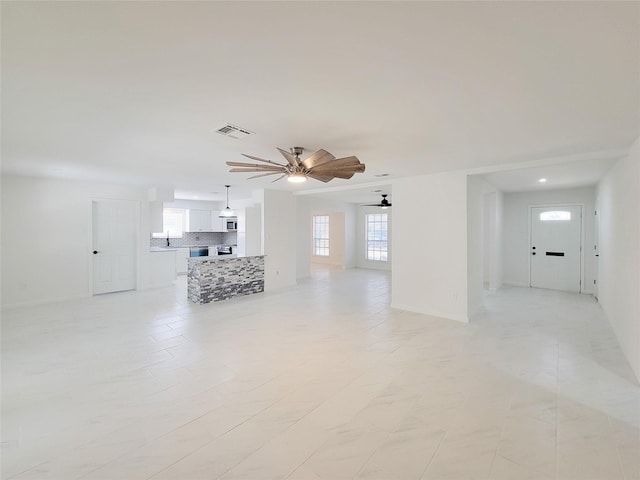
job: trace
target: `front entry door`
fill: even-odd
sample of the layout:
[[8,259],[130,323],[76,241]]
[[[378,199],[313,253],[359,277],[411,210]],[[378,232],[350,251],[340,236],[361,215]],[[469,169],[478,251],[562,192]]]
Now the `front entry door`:
[[581,206],[571,205],[572,206],[531,207],[531,234],[530,257],[530,287],[576,292],[581,292]]
[[136,285],[136,260],[135,256],[136,246],[135,220],[136,216],[136,203],[131,201],[109,200],[92,201],[93,243],[93,293],[98,294],[135,289]]

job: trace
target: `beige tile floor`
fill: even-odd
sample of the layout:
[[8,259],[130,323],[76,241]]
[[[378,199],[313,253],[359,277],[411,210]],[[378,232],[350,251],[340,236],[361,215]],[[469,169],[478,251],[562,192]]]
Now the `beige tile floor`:
[[185,302],[184,286],[142,292],[128,292],[2,312],[2,479],[10,479],[300,479],[640,479],[640,389],[593,297],[541,290],[512,288],[486,295],[484,311],[469,325],[390,309],[390,276],[383,272],[363,270],[321,270],[289,291],[256,295],[208,305],[195,305]]

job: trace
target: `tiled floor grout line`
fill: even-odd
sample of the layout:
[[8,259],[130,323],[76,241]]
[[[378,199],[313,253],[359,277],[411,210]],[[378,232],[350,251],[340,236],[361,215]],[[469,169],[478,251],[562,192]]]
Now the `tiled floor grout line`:
[[[356,477],[403,467],[402,448],[428,445],[431,455],[423,459],[416,453],[406,471],[424,478],[445,476],[448,471],[464,477],[463,468],[486,469],[489,476],[519,473],[560,478],[594,467],[598,475],[620,475],[629,480],[633,473],[634,432],[638,432],[633,400],[640,397],[640,388],[629,383],[627,367],[606,321],[601,320],[588,298],[516,288],[487,297],[488,310],[469,326],[381,307],[364,314],[365,301],[352,308],[353,284],[347,297],[336,287],[325,293],[338,300],[333,309],[322,303],[311,322],[290,312],[300,306],[296,298],[314,290],[313,281],[304,290],[251,304],[241,325],[234,321],[234,312],[240,305],[182,314],[191,322],[176,341],[157,351],[142,337],[153,314],[173,310],[171,302],[155,305],[146,294],[133,301],[131,333],[120,347],[118,333],[129,323],[123,313],[131,299],[116,308],[104,302],[102,320],[95,325],[82,322],[91,309],[60,306],[53,317],[74,317],[59,328],[47,328],[46,317],[22,329],[16,314],[11,337],[17,339],[9,360],[25,371],[12,376],[14,425],[25,427],[28,434],[18,447],[2,449],[14,459],[10,478],[84,478],[98,476],[161,478],[242,477],[265,466],[264,475],[292,478],[304,473],[325,478],[339,468]],[[47,359],[61,351],[42,342],[60,339],[78,324],[81,342],[91,338],[92,328],[99,334],[96,353],[68,342],[69,351],[47,367]],[[61,422],[49,417],[60,400],[66,402],[61,411],[71,422],[57,445],[48,437]],[[83,386],[93,373],[94,382],[68,401],[61,387]],[[17,396],[43,392],[41,399],[19,404]],[[242,448],[226,450],[225,435],[241,441]],[[527,425],[536,429],[536,443],[527,444]],[[287,446],[297,447],[294,459],[285,457]],[[173,441],[189,442],[172,454]],[[20,343],[19,332],[37,336]],[[92,360],[106,352],[105,366]],[[235,374],[217,362],[228,359]],[[32,356],[23,356],[42,344],[45,348]],[[391,433],[402,424],[406,427],[397,437]],[[497,434],[495,450],[485,448]],[[350,276],[336,274],[327,284]],[[432,428],[439,428],[438,436],[426,437]],[[221,329],[207,320],[215,314]],[[40,322],[50,333],[37,332]],[[341,412],[335,422],[334,404]],[[426,435],[419,444],[415,433]],[[306,352],[305,342],[316,342]],[[255,431],[260,436],[246,442]],[[249,332],[258,339],[242,337]],[[75,364],[85,358],[89,365]],[[397,456],[387,463],[385,455]]]

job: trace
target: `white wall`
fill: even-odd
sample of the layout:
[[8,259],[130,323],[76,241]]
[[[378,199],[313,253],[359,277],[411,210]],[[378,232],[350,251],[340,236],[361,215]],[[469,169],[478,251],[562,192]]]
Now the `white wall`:
[[263,215],[262,222],[264,237],[265,273],[265,291],[272,291],[296,285],[296,200],[292,193],[288,192],[269,190],[263,190],[263,198],[262,211]]
[[583,204],[583,231],[582,240],[583,252],[581,264],[581,270],[582,292],[587,293],[593,293],[595,276],[594,231],[595,187],[585,187],[570,189],[548,190],[538,192],[504,193],[503,258],[503,280],[505,284],[520,286],[529,286],[529,270],[530,254],[529,250],[530,228],[529,207],[539,205]]
[[494,292],[502,286],[502,242],[503,234],[502,230],[503,204],[503,193],[484,181],[483,208],[483,280],[486,288]]
[[492,192],[483,194],[483,281],[486,287],[490,284],[491,261],[492,253],[491,246],[492,216],[495,216],[495,208],[496,192]]
[[467,176],[464,172],[449,172],[439,174],[399,179],[393,182],[393,198],[394,218],[392,230],[393,242],[392,252],[394,260],[392,272],[392,307],[467,322],[468,318],[467,302]]
[[244,231],[244,251],[246,255],[261,255],[264,251],[262,243],[262,204],[258,204],[253,206],[247,206],[244,210],[245,214]]
[[345,227],[344,231],[345,239],[344,243],[345,247],[344,256],[344,268],[355,268],[357,264],[357,259],[360,254],[358,251],[357,236],[357,221],[358,217],[357,206],[356,204],[344,203],[344,208],[343,212],[344,216],[344,223]]
[[[356,252],[355,231],[356,206],[353,204],[304,195],[298,195],[296,205],[297,210],[296,217],[297,228],[296,232],[297,278],[304,278],[310,275],[311,262],[328,263],[352,269],[355,265]],[[330,235],[331,239],[330,250],[331,256],[323,262],[322,257],[312,257],[312,215],[330,215]]]
[[146,189],[111,185],[84,183],[62,180],[2,175],[2,232],[2,306],[6,307],[90,296],[92,254],[90,242],[91,228],[90,210],[91,200],[100,199],[112,199],[131,200],[139,202],[140,212],[137,236],[137,289],[145,288],[149,283],[149,251],[148,194]]
[[638,379],[640,379],[640,195],[640,139],[635,142],[628,157],[617,162],[597,187],[597,209],[599,220],[599,260],[598,299],[617,336],[619,343]]
[[[393,237],[392,233],[393,229],[393,218],[392,211],[394,207],[382,210],[379,207],[357,206],[357,222],[356,237],[357,253],[356,264],[358,268],[366,268],[384,270],[391,270],[393,259]],[[380,213],[386,213],[388,217],[388,260],[385,262],[367,260],[366,255],[366,214],[378,214]]]
[[470,318],[479,310],[483,302],[483,291],[484,289],[483,280],[484,234],[484,209],[483,205],[484,191],[484,185],[486,182],[477,176],[469,176],[467,179],[467,192],[466,196],[467,204],[467,317]]
[[490,235],[490,254],[491,258],[490,262],[489,289],[494,291],[500,288],[503,283],[503,237],[504,199],[504,194],[500,191],[495,191],[495,198],[493,202],[494,208],[492,207],[489,225],[491,230]]

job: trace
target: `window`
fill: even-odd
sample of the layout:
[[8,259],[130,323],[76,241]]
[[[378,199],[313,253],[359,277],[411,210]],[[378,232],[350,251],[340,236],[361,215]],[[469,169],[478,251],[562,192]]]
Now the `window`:
[[170,208],[163,208],[163,232],[159,233],[153,233],[151,238],[167,238],[168,235],[171,238],[182,238],[186,222],[186,209]]
[[540,213],[540,221],[571,221],[571,211],[547,211]]
[[385,212],[384,214],[366,214],[366,242],[367,246],[366,253],[366,259],[376,261],[388,261],[388,239],[387,235],[388,231],[388,216]]
[[329,256],[329,216],[313,216],[313,256]]

